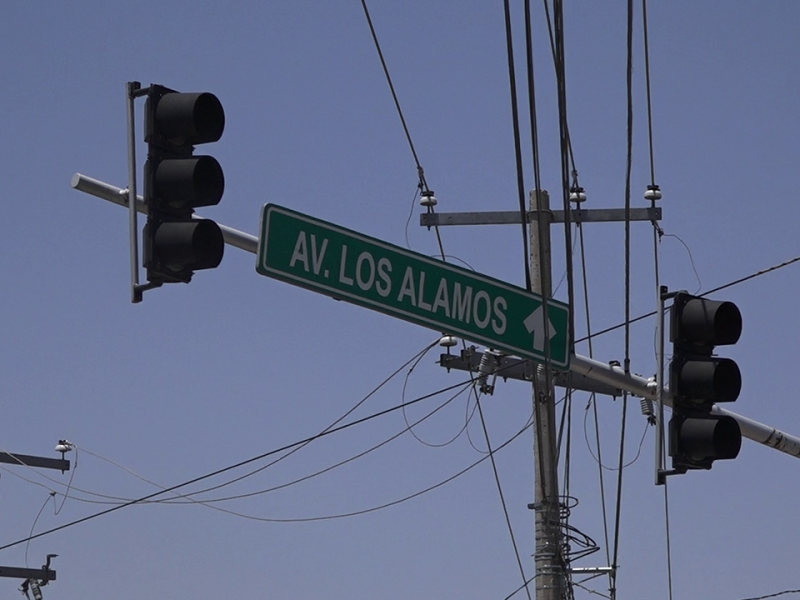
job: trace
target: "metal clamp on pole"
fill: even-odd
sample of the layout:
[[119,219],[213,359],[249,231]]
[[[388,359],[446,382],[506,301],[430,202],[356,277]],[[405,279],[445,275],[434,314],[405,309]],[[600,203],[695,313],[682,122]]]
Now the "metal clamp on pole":
[[127,113],[127,128],[128,150],[129,176],[127,193],[129,213],[131,280],[132,303],[142,302],[144,291],[161,286],[160,282],[141,285],[139,281],[138,242],[138,228],[136,202],[137,197],[136,180],[135,131],[135,117],[134,102],[136,98],[146,96],[151,88],[141,88],[141,83],[136,81],[126,83]]
[[665,462],[664,417],[664,394],[669,392],[664,386],[665,320],[665,302],[676,295],[669,292],[667,286],[660,286],[657,312],[658,326],[657,350],[658,354],[657,359],[656,403],[657,407],[656,428],[656,439],[655,450],[656,454],[655,485],[665,485],[667,476],[681,473],[675,469],[667,470]]

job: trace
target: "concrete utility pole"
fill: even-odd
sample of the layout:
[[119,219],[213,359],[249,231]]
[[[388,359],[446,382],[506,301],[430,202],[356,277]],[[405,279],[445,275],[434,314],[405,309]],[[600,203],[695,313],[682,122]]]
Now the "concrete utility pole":
[[[535,491],[533,508],[535,512],[535,564],[536,572],[535,587],[537,600],[561,600],[566,586],[561,534],[556,445],[557,432],[556,428],[554,383],[549,368],[545,365],[538,365],[533,383]],[[530,263],[532,291],[545,298],[543,321],[548,324],[547,301],[552,295],[550,227],[552,216],[550,212],[549,195],[545,190],[531,193],[531,210],[536,212],[539,221],[530,227]]]

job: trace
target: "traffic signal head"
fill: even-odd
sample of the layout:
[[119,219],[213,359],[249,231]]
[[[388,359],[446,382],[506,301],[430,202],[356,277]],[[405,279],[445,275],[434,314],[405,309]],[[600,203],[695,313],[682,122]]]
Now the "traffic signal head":
[[144,177],[145,199],[148,215],[144,233],[144,263],[149,281],[153,283],[189,282],[195,270],[216,268],[220,263],[224,252],[224,242],[221,230],[214,221],[193,218],[194,208],[217,205],[224,193],[224,176],[218,161],[210,156],[194,156],[194,145],[219,141],[224,129],[225,118],[223,109],[218,99],[211,93],[180,93],[158,85],[151,85],[145,107],[145,140],[149,147]]
[[674,413],[669,423],[670,437],[670,453],[673,459],[673,468],[683,471],[690,469],[710,469],[714,460],[737,458],[740,449],[742,436],[738,422],[733,417],[725,416],[700,415],[689,417]]
[[735,344],[740,338],[742,326],[741,313],[736,305],[727,301],[715,301],[690,295],[684,292],[678,292],[675,296],[672,308],[671,329],[671,341],[686,351],[709,355],[714,346]]
[[714,301],[680,292],[675,295],[672,308],[670,340],[673,344],[669,391],[673,402],[673,416],[670,422],[670,454],[673,459],[673,468],[680,471],[691,469],[710,469],[714,460],[736,458],[741,445],[741,432],[737,421],[731,417],[710,414],[715,403],[732,402],[737,399],[741,390],[741,375],[738,365],[731,359],[714,356],[715,346],[735,344],[741,338],[742,320],[739,309],[732,302]]

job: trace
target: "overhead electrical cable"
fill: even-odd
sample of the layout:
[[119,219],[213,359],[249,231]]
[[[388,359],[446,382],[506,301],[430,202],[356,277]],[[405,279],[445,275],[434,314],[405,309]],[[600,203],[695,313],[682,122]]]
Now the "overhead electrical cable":
[[498,492],[516,559],[525,590],[529,600],[531,600],[531,594],[526,582],[526,576],[514,534],[509,514],[502,489],[498,471],[487,428],[486,423],[482,409],[479,395],[476,395],[476,401],[482,427],[486,444],[489,451],[488,455],[490,460]]
[[[591,457],[597,463],[601,469],[614,472],[618,471],[619,467],[608,466],[601,461],[600,456],[596,456],[588,437],[587,421],[588,411],[588,405],[584,415],[584,438]],[[637,449],[636,455],[622,466],[623,469],[628,467],[635,463],[639,459],[645,438],[650,426],[649,422],[645,422],[645,425]]]
[[[698,294],[695,294],[700,297],[704,297],[717,292],[734,286],[756,278],[791,265],[800,261],[800,255],[783,262],[761,270]],[[651,311],[629,320],[607,328],[575,340],[578,343],[606,334],[626,326],[626,323],[632,324],[657,315],[657,311]]]
[[512,117],[512,124],[514,139],[515,160],[517,176],[518,200],[522,227],[524,259],[524,268],[526,289],[531,289],[531,277],[529,263],[527,216],[524,178],[522,160],[521,140],[518,108],[513,43],[509,0],[504,0],[504,15],[507,55]]
[[[407,413],[404,408],[402,414],[408,431],[417,441],[426,446],[434,448],[440,448],[449,445],[457,440],[465,431],[470,420],[468,418],[458,432],[445,442],[437,443],[427,442],[414,432],[414,427],[425,419],[419,420],[413,423],[409,422]],[[404,379],[401,394],[401,403],[405,401],[406,390],[409,378],[413,370],[425,355],[421,355],[417,360],[408,370]],[[461,394],[469,388],[459,391],[457,395]],[[431,412],[426,418],[432,414]],[[470,404],[468,399],[467,404]],[[470,383],[473,383],[471,379]]]
[[[571,147],[568,130],[565,55],[565,28],[562,0],[553,0],[554,58],[554,68],[556,77],[561,175],[562,208],[564,215],[564,223],[567,289],[569,310],[568,329],[568,340],[575,340],[574,314],[574,280],[572,256],[573,251],[571,222],[570,187],[569,183]],[[563,492],[565,497],[569,497],[570,473],[571,421],[572,395],[568,389],[562,415],[562,423],[559,433],[559,452],[564,427],[567,426],[567,444],[564,459],[564,473]],[[558,554],[566,576],[566,592],[571,598],[574,594],[569,567],[569,554]],[[569,511],[561,511],[561,527],[569,530]]]
[[[549,336],[545,335],[543,347],[543,363],[537,367],[537,375],[533,377],[534,385],[533,399],[534,415],[534,441],[535,459],[538,463],[539,476],[534,485],[538,486],[540,498],[546,499],[548,490],[544,475],[547,471],[544,459],[545,455],[543,442],[544,432],[547,422],[545,410],[550,402],[553,387],[552,380],[552,367],[550,341]],[[529,289],[540,292],[544,299],[542,306],[542,323],[549,323],[549,305],[545,296],[549,296],[552,290],[544,290],[542,286],[551,286],[551,273],[548,272],[549,266],[544,264],[544,257],[548,255],[549,249],[545,247],[545,233],[550,224],[538,217],[535,224],[537,235],[537,245],[536,252],[539,258],[538,263],[532,267],[537,269],[539,287],[529,283]],[[526,37],[530,37],[530,41],[526,41],[526,48],[530,45],[530,60],[528,66],[528,77],[533,78],[532,38],[530,7],[527,3],[525,7],[526,29]],[[544,190],[537,189],[535,207],[541,206],[539,192]],[[535,108],[535,100],[529,99],[529,107]],[[532,82],[529,81],[529,96],[533,91]],[[549,490],[553,495],[557,495],[558,490]],[[537,136],[532,142],[538,144],[538,131]],[[534,165],[534,177],[536,174],[536,159]],[[535,113],[531,113],[531,118],[535,118]],[[542,184],[538,181],[537,187]],[[537,157],[539,152],[534,152]],[[549,528],[552,524],[546,524]]]
[[[474,384],[471,388],[471,392],[470,397],[474,396],[476,398],[476,402],[471,411],[469,409],[469,403],[467,406],[467,411],[465,417],[467,424],[468,425],[477,410],[477,398],[480,392]],[[468,442],[474,450],[481,454],[487,454],[489,450],[483,450],[477,447],[471,436],[469,428],[467,425],[466,431]]]
[[[0,546],[1,551],[28,541],[42,537],[133,505],[196,482],[203,479],[215,476],[230,469],[234,469],[245,464],[285,450],[304,441],[304,440],[274,450],[230,466],[137,499],[87,516],[25,538]],[[354,516],[370,513],[402,503],[422,495],[445,485],[473,469],[487,459],[488,454],[444,480],[400,499],[367,509],[340,514],[315,517],[288,519],[269,519],[244,515],[238,515],[253,520],[271,522],[303,522],[329,520]],[[399,409],[399,405],[386,410],[342,426],[325,434],[330,434],[384,415]],[[506,447],[526,431],[531,425],[530,420],[515,434],[494,450],[496,452]],[[411,404],[427,399],[429,395],[410,401],[406,404]],[[452,389],[457,386],[451,386],[446,389]]]
[[253,463],[323,437],[346,430],[402,409],[403,406],[409,406],[467,384],[469,382],[461,382],[418,397],[403,404],[391,407],[298,441],[280,447],[180,483],[138,498],[86,516],[28,537],[0,546],[0,551],[26,542],[30,539],[36,539],[117,511],[124,508],[147,501],[162,495]]
[[[570,191],[570,157],[571,147],[568,130],[566,76],[565,63],[565,32],[562,0],[554,0],[554,13],[556,64],[556,77],[558,97],[558,111],[562,184],[562,205],[564,213],[564,233],[567,281],[568,304],[570,308],[569,315],[568,340],[575,340],[574,311],[574,279],[573,273]],[[573,172],[577,172],[573,163]]]
[[[647,16],[647,0],[642,0],[642,21],[645,65],[646,97],[648,132],[650,171],[651,182],[648,191],[652,198],[652,205],[655,206],[655,202],[661,195],[655,180],[654,148],[652,118],[652,101],[649,54],[649,42]],[[665,528],[666,562],[669,600],[673,598],[670,530],[669,515],[669,498],[667,480],[665,477],[663,481],[664,495]],[[654,219],[653,224],[655,284],[658,304],[662,303],[659,269],[659,242],[664,233],[656,221]],[[695,267],[693,258],[690,250],[680,237],[675,236],[684,246],[689,254],[691,264],[698,281],[698,292],[702,287],[702,283]],[[665,456],[665,441],[662,435],[661,446],[658,451],[660,456]],[[659,372],[664,372],[661,368],[664,359],[659,348],[658,355],[658,360],[661,364],[657,365]],[[663,430],[664,424],[657,421],[657,426]],[[664,382],[659,380],[658,384],[663,389]],[[664,468],[664,464],[657,464],[658,469]],[[656,327],[662,327],[664,323],[658,323]]]
[[[625,195],[625,319],[624,370],[626,374],[630,374],[630,300],[631,296],[630,279],[630,205],[633,135],[633,103],[632,86],[633,64],[633,0],[628,0],[627,7],[627,59],[626,80],[627,102],[627,149]],[[624,451],[626,425],[628,392],[624,389],[623,394],[619,458],[619,470],[617,476],[617,484],[613,560],[611,566],[611,584],[610,593],[612,600],[616,597],[616,585],[620,536]]]
[[[461,394],[468,389],[468,382],[463,382],[464,389],[458,391],[441,404],[413,423],[385,440],[357,454],[329,466],[323,469],[294,480],[270,488],[225,498],[219,498],[203,500],[196,500],[189,496],[184,500],[176,500],[160,501],[161,503],[174,504],[183,504],[196,503],[227,514],[248,519],[269,522],[292,522],[297,519],[285,519],[260,517],[216,506],[218,502],[255,496],[284,489],[328,472],[334,469],[354,461],[384,446],[398,438],[408,431],[412,427],[427,419],[448,405]],[[309,517],[302,519],[308,521],[321,520],[351,516],[361,513],[360,512],[338,515],[318,517]]]
[[[611,564],[605,487],[601,458],[599,423],[596,399],[596,393],[591,393],[589,401],[593,411],[598,459],[599,463],[598,470],[604,537],[604,545],[606,556],[606,564]],[[589,358],[594,358],[593,349],[592,330],[589,306],[588,278],[587,273],[583,229],[579,222],[578,229],[581,252],[581,262],[582,280],[584,295],[584,304],[586,323],[586,330],[588,334],[588,346]],[[587,404],[587,412],[589,407]]]
[[649,150],[651,186],[655,186],[654,144],[653,143],[652,116],[652,101],[650,73],[649,48],[649,44],[647,20],[647,0],[642,0],[643,35],[645,68],[646,96]]
[[[550,46],[553,60],[554,68],[556,67],[558,61],[552,20],[548,2],[548,0],[543,0],[546,22],[547,22]],[[577,185],[577,170],[575,163],[574,154],[569,133],[568,120],[566,123],[566,133],[567,143],[572,171],[575,176]]]
[[[464,389],[458,391],[438,406],[390,437],[354,455],[314,472],[284,483],[268,488],[231,496],[206,499],[197,499],[193,497],[197,494],[176,494],[178,498],[147,501],[141,503],[172,504],[198,504],[205,505],[211,508],[218,509],[213,504],[252,497],[281,490],[303,482],[331,471],[346,464],[350,463],[384,446],[398,438],[415,426],[429,418],[451,403],[456,398],[467,390],[470,382],[466,381],[462,383]],[[141,479],[161,489],[165,487],[140,476],[120,465],[116,465]],[[99,501],[86,501],[91,503],[106,504],[118,504],[121,502]],[[243,516],[231,510],[217,509],[225,512],[239,516]],[[131,499],[121,499],[127,502]]]
[[[424,170],[419,159],[397,96],[374,26],[365,0],[361,0],[362,5],[378,55],[388,84],[400,119],[411,151],[416,165],[419,179],[419,188],[423,195],[433,195],[428,185],[425,177]],[[438,225],[434,225],[434,228],[443,262],[445,255]],[[428,213],[433,212],[433,206],[428,204]]]
[[27,568],[28,566],[28,552],[30,544],[31,537],[38,521],[42,513],[49,502],[53,500],[55,509],[55,492],[50,492],[44,502],[41,506],[31,526],[29,534],[29,538],[26,544],[25,548],[24,557],[24,561]]
[[522,585],[517,588],[507,596],[503,600],[509,600],[515,596],[519,592],[527,588],[528,585],[535,580],[538,575],[539,574],[535,574],[535,575],[526,580]]
[[[405,362],[381,382],[353,406],[324,429],[321,434],[326,432],[334,427],[350,415],[387,384],[410,364],[425,354],[438,343],[438,339],[429,344]],[[232,484],[252,476],[270,467],[303,448],[317,437],[312,437],[306,442],[293,447],[290,451],[265,465],[229,481],[207,488],[193,492],[192,495],[197,495],[209,492]],[[74,489],[83,493],[116,501],[127,502],[131,499],[92,492],[75,487]],[[155,482],[148,480],[112,461],[104,459],[152,485],[162,487]],[[64,485],[59,481],[46,475],[27,465],[22,466],[26,466],[41,477],[59,485]],[[73,482],[71,476],[69,485]],[[182,494],[175,495],[183,498]]]
[[[368,508],[344,513],[319,516],[291,518],[266,518],[240,514],[238,516],[257,521],[268,522],[293,523],[323,521],[354,517],[379,511],[411,500],[444,486],[470,471],[488,459],[491,455],[487,454],[471,464],[445,479],[418,491],[398,499]],[[496,453],[509,445],[531,427],[530,419],[517,433],[492,451]]]
[[[385,445],[401,436],[405,432],[432,416],[468,389],[474,390],[474,382],[470,380],[462,383],[465,388],[457,392],[443,403],[412,423],[405,429],[366,450],[323,469],[288,482],[268,488],[231,496],[207,499],[197,499],[193,498],[198,492],[187,494],[174,493],[176,499],[162,499],[140,502],[144,504],[150,503],[167,504],[210,504],[246,498],[283,489],[325,473],[359,458]],[[74,490],[89,495],[106,499],[107,500],[92,500],[78,496],[70,495],[69,497],[80,502],[96,504],[116,505],[132,501],[131,498],[102,494],[81,489],[73,486]],[[119,468],[139,479],[164,490],[161,485],[108,458],[81,447],[82,451]],[[32,484],[45,488],[53,494],[59,493],[66,496],[68,492],[58,492],[42,483],[28,479],[11,470],[7,471]],[[467,405],[467,424],[475,411],[475,406],[470,413]],[[50,480],[56,483],[62,484],[56,480]],[[501,368],[498,372],[503,373]]]
[[[538,123],[536,103],[535,67],[533,49],[532,17],[531,12],[530,0],[525,0],[524,4],[525,20],[526,42],[526,55],[528,88],[529,119],[531,131],[532,156],[534,183],[534,192],[542,191],[541,181],[539,143],[538,134]],[[530,260],[526,255],[526,263]],[[527,219],[522,220],[527,223]]]
[[740,599],[743,600],[764,600],[788,594],[800,594],[800,589],[791,589],[775,593],[756,597]]
[[[436,340],[427,345],[415,355],[405,362],[388,376],[353,406],[319,433],[323,434],[331,430],[354,412],[415,360],[424,355],[439,342]],[[279,457],[263,466],[248,473],[223,483],[201,490],[196,491],[192,493],[193,496],[206,493],[232,484],[254,475],[264,470],[281,461],[309,444],[316,438],[312,438],[307,442],[292,449],[284,455]]]

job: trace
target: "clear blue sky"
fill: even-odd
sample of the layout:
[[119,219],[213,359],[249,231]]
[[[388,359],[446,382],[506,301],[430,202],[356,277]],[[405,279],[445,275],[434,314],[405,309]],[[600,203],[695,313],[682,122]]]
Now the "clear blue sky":
[[[223,139],[209,150],[223,165],[227,185],[223,201],[202,214],[257,236],[261,206],[271,201],[391,242],[431,255],[437,252],[435,235],[418,225],[419,206],[406,226],[418,176],[358,0],[343,2],[6,3],[0,25],[3,217],[0,221],[2,450],[50,456],[58,439],[67,438],[82,448],[64,507],[66,475],[10,467],[0,472],[0,546],[26,538],[51,489],[59,492],[42,510],[35,533],[110,507],[86,502],[143,496],[157,489],[129,471],[166,487],[317,434],[435,338],[434,332],[260,276],[252,255],[230,247],[220,268],[129,302],[128,223],[125,210],[69,188],[75,171],[124,187],[127,179],[125,83],[132,80],[218,94],[228,117]],[[58,580],[44,590],[46,599],[263,597],[293,599],[504,598],[522,583],[490,465],[486,461],[452,482],[407,502],[360,516],[309,522],[263,522],[189,504],[133,506],[35,540],[26,548],[29,567],[55,552]],[[664,231],[679,236],[691,250],[699,284],[684,246],[673,236],[662,240],[661,282],[672,289],[707,290],[799,255],[797,193],[800,5],[790,2],[683,2],[649,5],[656,180],[663,190]],[[440,211],[514,210],[517,201],[502,2],[370,2],[372,16],[416,147]],[[669,481],[674,597],[731,600],[800,588],[796,565],[800,461],[746,440],[737,460]],[[592,208],[623,207],[625,173],[625,3],[567,2],[565,19],[570,127],[578,169]],[[482,457],[464,433],[449,445],[430,448],[407,433],[376,451],[308,481],[216,507],[261,519],[307,519],[371,509],[439,483]],[[800,267],[791,266],[729,289],[716,297],[736,302],[745,318],[742,340],[723,353],[739,361],[745,385],[732,411],[800,435],[795,385]],[[618,598],[667,598],[663,488],[653,486],[653,430],[649,430],[639,460],[624,470]],[[306,476],[384,441],[406,427],[402,415],[395,413],[316,442],[271,468],[197,498],[212,499],[264,490]],[[623,226],[593,223],[585,232],[591,323],[595,331],[623,320]],[[442,228],[444,249],[484,274],[524,285],[520,227]],[[597,465],[584,440],[585,394],[573,396],[570,494],[580,499],[570,521],[604,547],[575,566],[606,565]],[[499,474],[523,565],[533,575],[533,451],[529,432],[497,454]],[[557,199],[559,182],[555,94],[542,8],[537,3],[535,28],[543,182]],[[493,446],[521,429],[532,411],[529,385],[509,380],[482,402]],[[633,206],[641,206],[649,176],[640,6],[637,2]],[[632,315],[655,310],[652,228],[640,222],[632,227]],[[425,442],[441,445],[459,432],[474,401],[464,393],[413,431]],[[438,368],[435,347],[407,379],[406,400],[464,381],[464,374]],[[622,402],[605,397],[597,399],[604,461],[617,462]],[[632,371],[654,374],[652,318],[632,327]],[[398,404],[403,400],[404,371],[352,415],[359,418]],[[594,356],[602,362],[625,357],[621,331],[596,339]],[[646,422],[629,401],[626,460],[634,458]],[[24,566],[26,545],[0,552],[0,566]],[[438,396],[407,409],[408,419],[419,419],[449,396]],[[559,229],[554,236],[555,280],[563,273],[565,244]],[[513,19],[522,66],[522,9],[516,1]],[[476,448],[486,448],[477,416],[467,428]],[[613,520],[614,472],[606,471],[608,515]],[[587,332],[582,300],[576,307],[578,335]],[[20,582],[0,580],[3,597],[13,597]],[[216,486],[248,471],[238,470],[210,481]],[[533,186],[526,140],[526,189]]]

